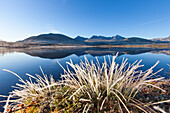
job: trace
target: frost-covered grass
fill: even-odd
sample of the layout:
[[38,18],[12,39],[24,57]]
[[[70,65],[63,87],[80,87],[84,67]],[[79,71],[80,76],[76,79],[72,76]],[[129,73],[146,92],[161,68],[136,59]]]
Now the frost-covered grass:
[[[158,63],[158,62],[153,66],[149,69],[145,71],[136,70],[144,65],[140,65],[141,60],[130,64],[124,58],[120,65],[115,62],[117,55],[112,57],[112,62],[109,56],[109,64],[104,57],[104,61],[101,65],[96,57],[97,63],[95,63],[92,61],[88,61],[85,56],[85,62],[81,62],[80,64],[75,64],[71,61],[66,63],[74,70],[72,71],[68,68],[63,68],[64,73],[61,77],[61,81],[55,81],[52,76],[49,77],[43,73],[42,69],[40,68],[42,72],[43,76],[42,78],[40,75],[33,76],[28,73],[29,79],[25,81],[16,74],[8,70],[4,70],[16,75],[21,83],[22,84],[16,84],[14,91],[10,92],[10,98],[16,98],[10,101],[9,97],[5,107],[5,111],[11,111],[34,112],[90,112],[97,113],[106,111],[107,112],[120,112],[124,113],[139,112],[159,112],[159,106],[155,107],[150,103],[144,103],[139,100],[138,95],[144,89],[153,87],[162,92],[167,92],[155,84],[151,84],[155,81],[160,81],[164,79],[163,77],[157,77],[156,75],[160,70],[154,73],[153,74],[153,69]],[[169,102],[169,100],[161,100],[163,101],[153,103],[154,105],[165,102]],[[32,82],[32,78],[36,80],[36,82]],[[13,102],[11,103],[8,105],[9,102]]]

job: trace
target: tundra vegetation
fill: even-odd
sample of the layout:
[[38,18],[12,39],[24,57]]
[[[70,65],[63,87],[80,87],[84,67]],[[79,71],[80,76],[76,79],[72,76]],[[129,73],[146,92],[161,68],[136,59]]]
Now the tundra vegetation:
[[157,72],[153,72],[153,68],[158,64],[158,62],[153,66],[145,71],[144,71],[138,69],[144,65],[140,64],[142,60],[134,62],[133,64],[128,64],[127,59],[123,59],[121,64],[117,64],[115,61],[117,55],[112,57],[112,58],[108,56],[109,60],[108,63],[104,57],[104,63],[100,64],[96,57],[96,63],[93,61],[88,61],[86,57],[84,62],[82,61],[78,64],[74,64],[71,59],[67,64],[74,70],[71,71],[69,67],[65,68],[61,66],[65,72],[61,76],[61,80],[55,81],[52,76],[47,76],[40,67],[43,76],[26,74],[29,78],[29,80],[23,80],[20,76],[13,72],[9,70],[4,69],[4,71],[7,71],[17,76],[19,79],[20,84],[16,83],[15,89],[7,96],[0,96],[4,97],[8,97],[8,99],[1,102],[6,102],[6,105],[4,107],[4,112],[27,113],[49,112],[54,113],[76,112],[91,113],[89,112],[98,113],[109,112],[118,113],[133,113],[131,112],[139,113],[143,112],[147,113],[168,112],[169,108],[169,94],[168,90],[169,86],[169,81],[164,80],[164,77],[160,77],[156,75],[163,69],[158,70]]

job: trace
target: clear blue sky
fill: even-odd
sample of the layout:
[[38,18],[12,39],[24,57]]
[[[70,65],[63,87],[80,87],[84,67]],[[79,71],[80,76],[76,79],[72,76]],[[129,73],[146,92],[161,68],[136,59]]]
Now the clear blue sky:
[[65,34],[74,38],[78,35],[89,37],[93,35],[99,35],[112,36],[118,34],[127,37],[134,36],[138,36],[146,38],[166,37],[170,35],[170,0],[0,0],[0,39],[10,41],[14,41],[23,39],[33,35],[37,35],[43,33],[50,33],[48,32],[57,33],[61,33]]

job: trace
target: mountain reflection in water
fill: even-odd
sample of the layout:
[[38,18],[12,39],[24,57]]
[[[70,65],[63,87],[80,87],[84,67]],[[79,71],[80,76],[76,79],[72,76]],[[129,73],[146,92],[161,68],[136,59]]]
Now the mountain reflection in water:
[[62,48],[64,49],[60,48],[58,49],[26,49],[9,49],[1,50],[0,48],[0,54],[3,55],[7,53],[18,52],[26,53],[27,54],[32,56],[36,56],[42,58],[54,59],[59,58],[63,58],[71,55],[74,54],[78,56],[84,55],[85,54],[89,54],[93,56],[113,55],[115,55],[118,51],[119,55],[119,56],[125,54],[131,54],[131,55],[144,53],[148,52],[158,54],[165,54],[170,55],[170,49],[165,49],[147,48]]

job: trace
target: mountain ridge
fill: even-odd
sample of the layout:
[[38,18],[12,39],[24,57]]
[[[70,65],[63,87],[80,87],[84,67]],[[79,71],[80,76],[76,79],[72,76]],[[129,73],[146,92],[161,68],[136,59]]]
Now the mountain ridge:
[[61,34],[56,34],[51,33],[47,34],[41,34],[37,36],[32,36],[23,40],[19,41],[21,42],[34,43],[40,43],[45,44],[43,43],[48,44],[58,44],[62,43],[67,44],[82,44],[82,42],[78,40],[76,40],[68,36]]
[[124,41],[137,42],[154,42],[151,40],[145,39],[143,38],[135,37],[132,37],[124,39]]
[[43,42],[49,40],[47,41],[52,40],[58,41],[56,40],[60,41],[73,40],[71,41],[76,40],[83,41],[87,40],[91,40],[95,39],[100,40],[121,40],[126,39],[126,38],[119,35],[117,35],[110,37],[104,36],[98,35],[100,36],[95,35],[91,36],[92,37],[87,38],[80,36],[78,36],[74,38],[72,38],[63,34],[55,34],[51,33],[47,34],[41,34],[36,36],[32,36],[18,42],[34,42],[38,41],[39,42]]
[[[111,37],[99,35],[94,35],[88,38],[80,36],[78,36],[74,38],[67,36],[63,34],[56,34],[50,33],[48,34],[41,34],[37,36],[32,36],[25,39],[19,42],[33,43],[44,44],[75,44],[92,45],[100,45],[117,44],[133,44],[150,43],[160,43],[156,40],[152,39],[147,39],[139,37],[129,37],[127,38],[120,35],[110,36]],[[169,36],[168,39],[170,38]],[[161,40],[160,42],[162,42]]]

